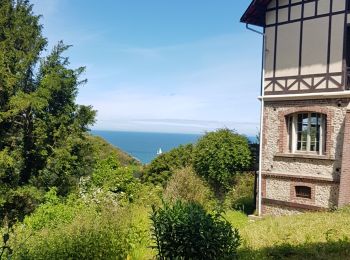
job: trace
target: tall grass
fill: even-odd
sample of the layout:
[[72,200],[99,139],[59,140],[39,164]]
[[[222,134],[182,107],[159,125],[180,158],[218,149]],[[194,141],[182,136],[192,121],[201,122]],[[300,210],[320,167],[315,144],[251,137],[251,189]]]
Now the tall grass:
[[186,167],[186,168],[175,170],[173,174],[169,180],[164,191],[163,195],[164,199],[169,201],[173,203],[179,200],[185,202],[195,202],[200,204],[208,210],[212,210],[216,207],[217,203],[215,199],[214,194],[207,183],[200,177],[195,173],[191,167]]
[[249,223],[240,229],[243,240],[243,245],[241,248],[241,258],[246,259],[346,259],[350,259],[350,209],[345,209],[334,212],[325,212],[307,213],[299,215],[276,217],[268,217],[263,220]]

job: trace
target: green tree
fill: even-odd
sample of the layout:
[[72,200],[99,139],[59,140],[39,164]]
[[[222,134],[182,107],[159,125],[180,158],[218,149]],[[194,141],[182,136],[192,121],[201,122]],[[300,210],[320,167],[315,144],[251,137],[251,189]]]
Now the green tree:
[[164,185],[168,180],[175,170],[187,167],[192,165],[192,161],[193,145],[188,143],[187,145],[182,145],[167,152],[159,156],[153,160],[151,162],[149,165],[147,165],[141,177],[143,181],[149,182],[155,184],[159,184]]
[[246,170],[251,164],[251,154],[247,138],[228,129],[221,129],[217,131],[208,133],[200,139],[195,147],[194,152],[193,165],[196,172],[207,180],[213,187],[218,194],[228,189],[233,179],[234,174]]
[[[47,190],[51,187],[56,186],[60,195],[67,194],[76,183],[79,177],[90,172],[93,161],[90,144],[84,138],[88,126],[94,122],[95,113],[90,106],[80,106],[75,103],[78,87],[85,82],[78,79],[85,68],[70,69],[68,58],[62,56],[63,52],[69,47],[60,42],[56,45],[49,56],[42,59],[40,55],[48,43],[42,35],[42,27],[39,23],[40,16],[33,15],[32,7],[27,0],[20,1],[6,0],[0,0],[0,217],[9,216],[16,218],[22,218],[25,210],[18,210],[23,214],[9,214],[19,208],[23,209],[30,204],[35,206],[38,202],[38,193]],[[23,187],[29,187],[26,192],[22,192]],[[10,194],[16,194],[16,199]]]

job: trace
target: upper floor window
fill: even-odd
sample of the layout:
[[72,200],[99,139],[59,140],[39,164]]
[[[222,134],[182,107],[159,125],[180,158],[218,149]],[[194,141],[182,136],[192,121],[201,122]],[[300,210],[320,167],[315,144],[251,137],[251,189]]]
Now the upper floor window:
[[326,116],[322,114],[309,112],[299,113],[293,114],[288,116],[287,120],[288,124],[289,142],[289,148],[292,153],[306,153],[323,155],[325,151]]

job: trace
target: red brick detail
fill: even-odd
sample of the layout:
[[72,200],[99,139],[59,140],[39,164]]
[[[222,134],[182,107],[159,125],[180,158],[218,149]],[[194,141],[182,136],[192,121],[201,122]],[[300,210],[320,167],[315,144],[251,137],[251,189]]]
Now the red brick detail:
[[[283,208],[284,207],[299,209],[302,208],[311,210],[327,209],[325,208],[316,206],[315,199],[315,193],[316,185],[326,182],[321,179],[302,179],[298,176],[286,175],[282,174],[278,175],[266,174],[262,174],[262,214],[264,214],[264,208],[265,208],[264,204],[268,203],[267,204],[271,205],[275,204]],[[266,198],[266,185],[267,179],[282,179],[280,178],[289,180],[290,186],[290,192],[288,201],[283,201],[271,199]],[[295,186],[306,186],[311,188],[311,199],[305,198],[300,198],[296,196]],[[277,203],[273,203],[274,200]],[[266,201],[270,201],[269,203]],[[330,182],[333,183],[337,182]]]
[[344,139],[343,143],[342,162],[341,170],[340,183],[339,193],[338,206],[340,207],[350,203],[350,111],[347,111],[345,118],[344,129]]
[[279,136],[278,145],[280,153],[289,153],[288,140],[287,122],[286,120],[287,116],[296,113],[309,112],[313,112],[327,115],[326,116],[327,121],[326,129],[327,127],[326,138],[326,148],[325,155],[330,157],[330,152],[333,142],[334,129],[333,122],[334,114],[333,110],[326,108],[322,107],[319,105],[310,105],[306,106],[302,106],[290,108],[284,111],[279,111]]
[[311,205],[302,204],[293,202],[289,202],[271,199],[263,198],[262,201],[264,203],[264,207],[262,207],[264,210],[265,205],[280,206],[278,207],[286,208],[306,210],[313,211],[325,211],[328,209],[322,207]]
[[262,174],[263,174],[263,178],[268,178],[283,179],[292,180],[298,182],[317,183],[322,183],[339,184],[339,180],[320,177],[311,176],[303,175],[297,175],[276,173],[267,171],[263,171]]
[[264,203],[263,204],[263,200],[262,203],[261,208],[262,206],[261,210],[261,214],[264,215],[266,214],[266,207]]
[[[263,175],[261,181],[261,196],[263,199],[266,195],[266,179]],[[259,192],[258,190],[257,197],[255,204],[256,202],[256,209],[260,208],[259,207],[259,199],[258,197],[260,193]],[[263,210],[264,208],[262,204],[261,208],[262,207],[261,211],[263,215]]]
[[[293,202],[302,204],[313,205],[315,204],[315,184],[313,183],[302,182],[292,181],[290,184],[290,201]],[[311,199],[305,198],[300,198],[296,196],[296,186],[306,186],[311,188]]]
[[263,175],[262,177],[262,182],[261,187],[262,185],[262,190],[261,194],[262,198],[266,196],[266,179]]

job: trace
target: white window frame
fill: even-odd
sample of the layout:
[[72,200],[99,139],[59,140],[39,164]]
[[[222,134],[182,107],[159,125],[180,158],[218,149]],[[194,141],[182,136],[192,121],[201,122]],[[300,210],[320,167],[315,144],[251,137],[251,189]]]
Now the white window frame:
[[[289,115],[287,118],[288,138],[288,144],[290,152],[294,154],[307,154],[320,155],[324,155],[326,150],[326,121],[327,119],[325,114],[314,112],[300,112]],[[302,114],[308,114],[308,129],[306,145],[306,150],[297,150],[298,140],[298,115]],[[311,114],[318,114],[320,120],[321,120],[319,132],[319,151],[311,151],[310,146],[311,148],[311,138],[310,134],[311,126]]]

